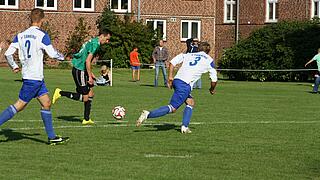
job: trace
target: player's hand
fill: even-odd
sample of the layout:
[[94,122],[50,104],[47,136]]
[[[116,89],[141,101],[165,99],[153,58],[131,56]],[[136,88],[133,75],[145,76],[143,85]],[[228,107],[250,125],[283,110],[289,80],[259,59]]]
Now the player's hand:
[[211,95],[215,94],[216,93],[215,89],[210,88],[209,91]]
[[91,85],[95,84],[94,83],[94,80],[92,76],[89,76],[88,84],[89,83]]
[[20,72],[20,68],[17,68],[13,69],[13,72],[16,73]]
[[0,42],[0,49],[6,48],[5,47],[5,42]]
[[95,81],[96,77],[92,72],[91,74],[92,77]]

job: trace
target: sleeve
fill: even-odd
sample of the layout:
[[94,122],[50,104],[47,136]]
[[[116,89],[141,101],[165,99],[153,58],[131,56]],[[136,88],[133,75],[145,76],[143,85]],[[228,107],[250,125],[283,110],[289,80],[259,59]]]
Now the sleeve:
[[209,68],[208,72],[209,70],[209,75],[212,82],[217,82],[218,78],[217,77],[217,70],[216,72],[214,61],[211,61]]
[[19,68],[19,67],[15,62],[13,56],[13,55],[17,49],[19,49],[18,37],[16,35],[13,41],[10,45],[6,52],[5,53],[5,57],[10,67],[13,69]]
[[182,61],[183,63],[184,58],[184,54],[180,53],[182,54],[180,54],[173,58],[170,62],[173,66],[177,66],[176,65],[181,63]]
[[55,49],[54,48],[51,43],[51,42],[50,38],[48,34],[45,34],[43,38],[41,44],[42,42],[42,47],[46,52],[49,56],[50,58],[54,58],[60,60],[64,60],[64,56]]
[[316,62],[318,55],[319,54],[315,55],[312,59],[313,60],[315,60]]
[[156,58],[157,48],[158,47],[154,48],[152,55],[153,58]]

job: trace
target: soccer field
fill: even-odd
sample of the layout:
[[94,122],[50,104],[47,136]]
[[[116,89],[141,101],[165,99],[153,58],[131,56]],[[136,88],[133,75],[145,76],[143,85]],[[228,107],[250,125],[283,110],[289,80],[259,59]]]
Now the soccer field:
[[[167,104],[173,91],[163,87],[153,88],[153,82],[154,74],[153,70],[142,70],[140,82],[129,82],[131,75],[131,70],[117,70],[113,71],[114,87],[95,87],[95,97],[93,103],[92,118],[97,124],[93,126],[85,126],[81,125],[83,114],[83,104],[69,99],[62,98],[52,107],[54,126],[57,134],[70,137],[70,141],[64,145],[50,146],[46,144],[47,139],[40,116],[40,107],[37,101],[33,100],[24,111],[18,114],[0,128],[0,144],[1,154],[0,179],[109,179],[113,180],[122,179],[170,179],[174,180],[183,179],[197,180],[206,179],[320,179],[320,130],[319,107],[320,95],[308,93],[312,88],[310,83],[247,82],[219,81],[217,88],[217,94],[211,96],[208,90],[209,86],[208,74],[202,77],[203,89],[195,89],[192,94],[196,103],[190,125],[193,134],[180,134],[180,129],[183,107],[173,114],[156,119],[150,119],[140,128],[135,128],[135,121],[143,109],[150,110]],[[0,68],[0,112],[16,101],[21,85],[20,74],[12,74],[8,68]],[[46,83],[51,95],[56,87],[70,91],[74,91],[74,85],[70,70],[45,69],[45,76]],[[121,123],[112,118],[111,111],[115,105],[123,105],[126,109],[126,118]],[[164,80],[160,76],[160,84]]]

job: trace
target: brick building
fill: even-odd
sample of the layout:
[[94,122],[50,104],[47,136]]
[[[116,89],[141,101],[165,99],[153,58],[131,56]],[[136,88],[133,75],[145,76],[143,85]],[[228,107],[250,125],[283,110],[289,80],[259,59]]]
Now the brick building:
[[[221,56],[224,48],[232,46],[236,41],[236,33],[237,31],[240,39],[248,36],[253,30],[271,23],[275,23],[282,20],[287,20],[294,19],[298,20],[309,19],[319,16],[320,12],[320,0],[239,0],[239,28],[236,28],[236,4],[237,0],[164,0],[160,1],[154,0],[52,0],[0,0],[0,40],[12,39],[16,33],[28,27],[29,23],[28,15],[31,9],[38,7],[45,9],[46,15],[51,27],[58,32],[59,36],[53,43],[60,51],[64,51],[64,45],[66,40],[75,26],[79,17],[84,17],[86,22],[91,26],[91,35],[95,35],[97,31],[95,23],[98,17],[105,7],[108,6],[120,16],[127,12],[131,13],[138,19],[143,22],[161,30],[169,48],[172,56],[177,54],[186,50],[185,42],[186,38],[195,37],[201,40],[205,40],[213,45],[213,49],[212,53],[216,58]],[[140,12],[139,10],[138,2],[140,2]]]

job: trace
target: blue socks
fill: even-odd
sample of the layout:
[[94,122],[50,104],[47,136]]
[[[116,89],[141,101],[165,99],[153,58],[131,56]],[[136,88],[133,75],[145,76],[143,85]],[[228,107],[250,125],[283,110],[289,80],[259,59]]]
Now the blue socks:
[[149,113],[148,118],[154,118],[163,116],[171,112],[171,108],[170,110],[169,106],[163,106],[159,108],[154,110]]
[[4,110],[0,116],[0,126],[4,123],[10,119],[17,113],[17,109],[12,105],[8,106],[10,107],[6,107],[8,108]]
[[192,114],[193,107],[188,105],[187,105],[184,110],[182,123],[185,127],[189,127],[187,126],[189,125]]
[[47,133],[49,139],[52,139],[56,137],[55,133],[54,132],[52,121],[52,114],[50,110],[41,109],[41,115],[45,128],[46,133]]

